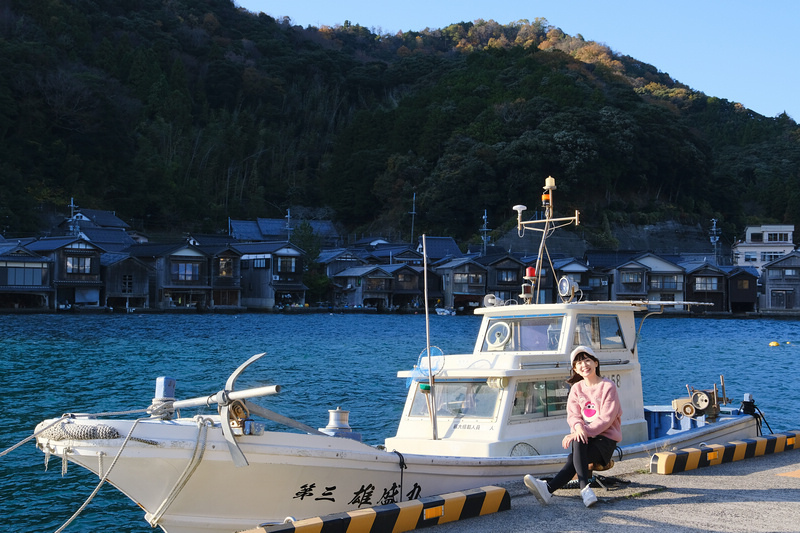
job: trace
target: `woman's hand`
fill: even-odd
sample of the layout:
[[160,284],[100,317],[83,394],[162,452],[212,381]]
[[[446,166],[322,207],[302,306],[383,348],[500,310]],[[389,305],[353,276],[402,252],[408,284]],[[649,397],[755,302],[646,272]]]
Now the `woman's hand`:
[[582,424],[578,423],[573,427],[573,432],[576,436],[574,440],[578,440],[583,443],[588,443],[588,435],[586,429]]
[[573,433],[566,435],[562,440],[562,447],[565,449],[569,449],[570,445],[571,447],[572,442],[578,439],[577,435],[574,433]]

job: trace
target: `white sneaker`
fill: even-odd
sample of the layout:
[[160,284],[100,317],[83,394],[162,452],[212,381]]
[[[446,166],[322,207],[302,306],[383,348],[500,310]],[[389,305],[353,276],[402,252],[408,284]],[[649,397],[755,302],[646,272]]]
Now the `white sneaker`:
[[594,492],[591,487],[587,485],[584,489],[581,490],[581,495],[585,506],[590,507],[594,505],[598,501],[596,496]]
[[548,504],[552,496],[548,489],[547,483],[528,474],[524,476],[524,483],[529,490],[536,498],[540,503],[545,505]]

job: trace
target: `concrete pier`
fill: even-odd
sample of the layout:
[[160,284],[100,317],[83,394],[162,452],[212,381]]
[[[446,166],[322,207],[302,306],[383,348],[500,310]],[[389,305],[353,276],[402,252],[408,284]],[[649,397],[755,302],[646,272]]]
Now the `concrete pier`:
[[543,506],[529,493],[521,481],[502,485],[511,494],[511,510],[430,528],[431,533],[566,532],[625,532],[646,533],[660,531],[676,533],[719,532],[800,532],[800,449],[786,451],[669,475],[649,474],[649,458],[618,461],[613,468],[599,474],[629,482],[594,490],[599,501],[593,508],[584,508],[578,489],[563,489],[556,492],[549,505]]

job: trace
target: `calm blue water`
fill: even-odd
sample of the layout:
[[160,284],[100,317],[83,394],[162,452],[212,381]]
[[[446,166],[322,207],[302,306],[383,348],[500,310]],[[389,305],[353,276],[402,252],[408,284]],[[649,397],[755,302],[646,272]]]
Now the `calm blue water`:
[[[0,452],[26,437],[40,420],[67,412],[94,412],[145,408],[153,396],[155,378],[163,374],[176,378],[178,398],[203,396],[221,389],[230,373],[249,356],[265,351],[269,354],[249,368],[236,383],[238,388],[280,383],[282,394],[260,400],[262,405],[320,428],[327,423],[327,409],[350,409],[350,423],[372,445],[393,434],[405,395],[405,380],[396,377],[396,371],[412,367],[426,343],[423,315],[133,315],[52,315],[0,316],[0,373],[3,379],[3,400],[0,415]],[[775,432],[799,427],[790,407],[789,385],[797,380],[786,375],[800,355],[800,325],[797,321],[717,319],[655,318],[645,321],[640,346],[645,404],[663,404],[686,393],[686,384],[707,390],[724,374],[728,395],[740,403],[744,392],[751,392]],[[44,469],[43,455],[30,442],[0,460],[0,531],[55,531],[85,501],[99,479],[72,464],[65,478],[60,475],[60,460],[52,459],[47,473]],[[107,484],[66,532],[150,532],[140,509]],[[430,341],[448,353],[471,352],[479,317],[432,317]],[[768,347],[771,341],[782,343],[780,347]]]

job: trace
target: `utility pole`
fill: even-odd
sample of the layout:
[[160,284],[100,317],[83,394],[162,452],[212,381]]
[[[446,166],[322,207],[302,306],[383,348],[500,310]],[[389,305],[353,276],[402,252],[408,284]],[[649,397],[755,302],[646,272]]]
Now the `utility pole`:
[[412,211],[408,213],[412,215],[411,234],[410,244],[414,245],[414,229],[415,215],[417,214],[415,208],[416,194],[414,191],[413,195],[412,206]]
[[718,219],[711,219],[712,225],[710,232],[710,241],[713,247],[714,253],[714,264],[718,266],[718,244],[720,232],[716,225]]
[[482,237],[482,256],[486,256],[487,252],[488,242],[490,238],[488,234],[490,230],[488,227],[488,217],[487,212],[488,211],[484,210],[483,221],[483,225],[481,229]]
[[72,235],[78,235],[78,225],[75,219],[75,210],[79,207],[74,204],[74,197],[71,197],[70,204],[66,207],[70,207],[69,230]]
[[287,219],[286,228],[285,228],[287,232],[287,242],[290,242],[292,229],[291,224],[291,216],[290,209],[287,209],[287,214],[285,218]]

